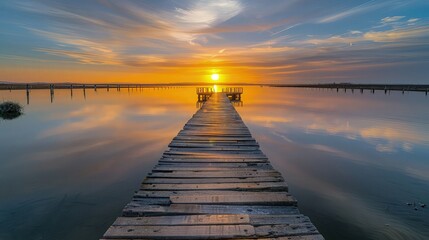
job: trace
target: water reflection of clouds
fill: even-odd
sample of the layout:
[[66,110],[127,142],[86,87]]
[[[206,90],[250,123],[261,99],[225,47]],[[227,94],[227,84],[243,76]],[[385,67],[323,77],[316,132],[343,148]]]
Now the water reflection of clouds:
[[70,114],[65,114],[62,118],[67,120],[60,125],[54,128],[51,128],[45,131],[40,133],[39,137],[50,137],[52,136],[70,133],[77,133],[91,129],[102,127],[108,127],[112,129],[119,123],[119,119],[121,115],[121,109],[120,105],[110,105],[104,106],[92,105],[90,106],[85,106],[77,110],[70,112]]
[[[293,111],[287,109],[274,109],[267,106],[263,108],[253,110],[247,121],[257,124],[261,124],[266,127],[271,128],[294,128],[299,129],[308,134],[317,134],[322,133],[341,136],[348,139],[365,141],[373,145],[376,150],[382,152],[393,152],[401,150],[409,152],[413,150],[413,145],[429,145],[429,139],[424,130],[420,131],[414,127],[403,123],[389,123],[385,121],[375,121],[371,119],[359,118],[350,119],[347,115],[340,117],[337,116],[333,117],[328,115],[313,117],[313,113],[305,113]],[[263,116],[262,112],[270,112],[269,116]]]
[[[390,152],[395,152],[400,150],[410,152],[413,150],[413,144],[421,145],[425,145],[429,144],[427,136],[424,135],[424,132],[419,131],[411,126],[407,126],[403,124],[390,124],[382,121],[378,122],[370,121],[371,127],[367,127],[368,123],[363,119],[358,119],[352,122],[354,122],[353,126],[350,126],[348,121],[345,120],[343,124],[333,124],[328,121],[314,123],[306,127],[311,130],[316,131],[343,136],[346,138],[356,140],[362,140],[373,145],[377,151],[389,153]],[[307,132],[311,134],[311,131]]]
[[[340,120],[329,121],[328,118],[321,117],[304,120],[299,116],[294,116],[294,113],[285,113],[289,116],[283,119],[279,116],[269,117],[265,118],[258,115],[256,118],[250,116],[244,119],[254,125],[259,125],[271,129],[272,134],[279,137],[286,142],[300,144],[305,147],[313,149],[346,159],[353,160],[362,164],[379,165],[385,165],[388,161],[386,157],[378,156],[374,153],[362,153],[368,150],[366,146],[371,146],[372,149],[382,154],[397,154],[401,152],[410,155],[417,146],[421,148],[425,146],[427,137],[424,132],[420,131],[411,126],[400,125],[396,126],[380,121],[375,126],[374,121],[370,122],[374,124],[369,128],[365,128],[365,119],[352,121],[360,124],[350,125],[349,121],[343,120],[343,124],[339,124]],[[408,166],[405,172],[407,175],[421,179],[421,174],[414,175],[414,173],[420,173],[419,167],[429,170],[427,166],[421,166],[414,163],[412,166]],[[361,147],[352,149],[341,150],[342,146],[333,147],[333,137],[339,138],[344,145],[349,141],[355,142],[350,144]],[[309,136],[306,141],[302,141],[302,135],[297,132],[318,136],[332,136],[331,138],[327,137],[323,137],[323,141],[327,141],[330,146],[321,144],[316,141]],[[392,162],[389,168],[394,169],[400,168],[400,164]],[[273,115],[282,111],[275,111],[271,109]],[[377,157],[377,160],[372,159]]]
[[[122,176],[137,166],[142,164],[141,159],[151,156],[149,161],[153,162],[157,159],[154,155],[162,150],[168,144],[168,140],[172,138],[178,127],[177,123],[171,124],[172,120],[165,119],[161,121],[154,119],[139,119],[139,121],[133,121],[134,116],[158,116],[165,115],[167,111],[165,107],[147,107],[143,105],[138,108],[133,108],[122,105],[113,105],[109,104],[103,105],[95,104],[84,106],[65,115],[63,119],[68,119],[58,126],[40,132],[39,139],[50,138],[62,139],[54,146],[41,151],[33,152],[29,159],[37,160],[62,158],[61,164],[73,164],[69,161],[83,161],[87,159],[94,159],[85,163],[85,167],[79,170],[79,178],[91,178],[109,171],[109,180],[103,183],[111,183],[120,180]],[[60,163],[49,162],[50,166],[61,170],[66,166],[55,166]],[[120,164],[121,160],[127,164]]]
[[[407,239],[410,235],[418,239],[424,239],[423,235],[407,222],[402,216],[398,216],[387,209],[391,208],[394,213],[397,207],[401,212],[407,207],[403,202],[397,203],[397,199],[384,199],[381,203],[375,200],[376,196],[372,195],[371,191],[362,192],[356,191],[356,181],[361,182],[363,188],[374,188],[374,186],[365,186],[372,178],[372,173],[368,174],[365,170],[368,166],[372,167],[381,163],[356,152],[343,151],[342,146],[335,147],[331,145],[315,144],[305,144],[301,142],[291,142],[287,144],[267,134],[263,128],[255,126],[257,135],[264,134],[264,138],[257,136],[264,148],[269,148],[266,152],[277,169],[281,171],[291,186],[291,192],[302,191],[316,195],[310,201],[318,203],[313,206],[304,206],[318,212],[324,209],[334,215],[336,220],[361,229],[374,239]],[[395,172],[399,175],[404,174],[413,177],[417,177],[413,174],[424,174],[423,170],[419,170],[412,167],[399,171],[393,166],[380,165],[374,170],[383,169],[378,176],[377,182],[382,181],[385,172]],[[284,137],[282,132],[270,131],[270,133],[280,138]],[[361,167],[351,164],[351,159],[353,163],[360,163]],[[293,137],[295,133],[291,132],[287,135]],[[395,197],[402,198],[395,192]],[[344,163],[338,164],[336,160]],[[387,190],[385,194],[391,195]]]
[[[101,190],[112,184],[124,181],[129,181],[130,176],[137,176],[139,181],[157,160],[170,141],[195,110],[192,102],[182,96],[188,96],[189,92],[194,93],[193,89],[184,89],[165,91],[155,91],[146,89],[143,94],[122,95],[118,92],[97,92],[87,91],[87,102],[77,98],[72,101],[64,101],[67,96],[67,90],[57,90],[58,100],[49,106],[38,98],[46,95],[39,96],[39,91],[34,92],[38,96],[28,108],[28,113],[23,120],[24,125],[22,129],[27,130],[27,123],[33,126],[30,132],[18,131],[20,137],[23,133],[27,138],[14,147],[21,150],[4,152],[14,161],[8,161],[3,170],[9,173],[3,176],[7,179],[14,176],[20,178],[20,183],[27,183],[25,187],[19,187],[8,193],[15,197],[30,192],[36,187],[40,190],[56,192],[61,185],[69,191],[92,191],[96,188]],[[4,133],[11,137],[15,141],[14,135],[11,128],[7,128]],[[88,189],[81,189],[85,184]],[[136,187],[131,184],[127,188]]]
[[167,108],[165,107],[149,107],[145,108],[141,108],[136,110],[136,114],[141,115],[157,116],[164,115],[167,113]]

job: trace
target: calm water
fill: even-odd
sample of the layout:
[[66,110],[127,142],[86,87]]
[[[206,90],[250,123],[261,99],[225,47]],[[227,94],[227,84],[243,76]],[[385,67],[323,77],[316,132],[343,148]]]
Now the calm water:
[[[418,202],[429,204],[429,97],[422,93],[358,93],[318,90],[247,87],[243,96],[243,106],[237,109],[275,168],[281,171],[290,186],[290,191],[298,198],[301,211],[309,217],[327,239],[429,239],[429,207],[421,208]],[[175,88],[177,89],[112,90],[84,91],[75,89],[72,97],[69,90],[56,90],[52,104],[48,90],[33,90],[30,95],[30,104],[26,105],[26,91],[0,91],[0,100],[15,100],[25,105],[25,115],[13,120],[0,122],[0,239],[98,239],[120,213],[123,207],[130,199],[144,177],[156,163],[170,141],[197,109],[195,88]],[[417,210],[405,203],[416,203]]]

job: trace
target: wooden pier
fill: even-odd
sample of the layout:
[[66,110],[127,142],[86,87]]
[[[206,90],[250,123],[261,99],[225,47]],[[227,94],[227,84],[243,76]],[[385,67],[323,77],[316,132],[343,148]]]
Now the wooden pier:
[[[225,87],[227,88],[222,88],[222,93],[226,93],[224,94],[232,101],[241,101],[241,94],[243,94],[243,88],[241,87]],[[196,93],[198,96],[198,101],[203,102],[207,101],[213,93],[215,93],[214,89],[210,87],[197,87],[196,89]]]
[[209,87],[199,87],[195,89],[198,96],[198,101],[203,102],[208,100],[209,98],[214,92],[213,88]]
[[323,239],[309,219],[298,211],[296,199],[288,193],[288,187],[280,173],[273,168],[235,109],[231,104],[225,93],[212,93],[211,97],[192,117],[169,145],[169,150],[165,151],[159,162],[145,179],[131,201],[123,210],[122,214],[105,233],[102,239],[212,239],[319,240]]

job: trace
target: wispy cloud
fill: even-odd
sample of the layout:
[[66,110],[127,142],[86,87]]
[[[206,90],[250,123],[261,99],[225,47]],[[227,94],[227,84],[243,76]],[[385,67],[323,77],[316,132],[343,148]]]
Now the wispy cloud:
[[279,31],[272,33],[271,36],[273,36],[281,33],[291,29],[301,24],[295,24],[291,26],[289,26]]
[[355,7],[351,8],[350,9],[335,13],[331,15],[326,16],[322,18],[317,22],[322,23],[328,23],[337,21],[344,18],[349,17],[353,15],[359,14],[378,9],[382,7],[391,4],[387,1],[382,2],[380,1],[370,1]]
[[210,1],[207,0],[203,1],[198,1],[194,3],[186,9],[180,8],[176,8],[176,14],[172,14],[177,21],[176,23],[181,29],[185,30],[189,30],[207,28],[224,21],[228,20],[233,17],[237,15],[242,11],[242,7],[239,1],[234,0],[230,0]]
[[404,18],[406,17],[404,16],[393,16],[391,17],[386,17],[381,20],[382,23],[386,23],[395,22]]
[[368,32],[363,35],[363,39],[368,40],[370,40],[374,42],[396,42],[405,41],[403,40],[411,41],[423,38],[425,38],[429,37],[429,27],[427,26],[421,26],[417,27],[405,28],[396,29],[385,31],[379,31],[375,32],[375,31]]

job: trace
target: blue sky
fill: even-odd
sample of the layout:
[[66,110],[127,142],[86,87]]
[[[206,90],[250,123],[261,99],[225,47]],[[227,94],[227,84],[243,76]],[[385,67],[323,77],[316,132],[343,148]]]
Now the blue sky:
[[78,82],[84,81],[145,82],[204,81],[206,75],[215,72],[220,74],[222,81],[275,83],[355,82],[360,83],[429,83],[429,1],[420,0],[350,1],[327,1],[313,0],[281,1],[277,0],[265,1],[254,0],[178,1],[64,1],[39,0],[35,1],[1,1],[0,6],[0,81],[15,81],[20,82],[65,80]]

